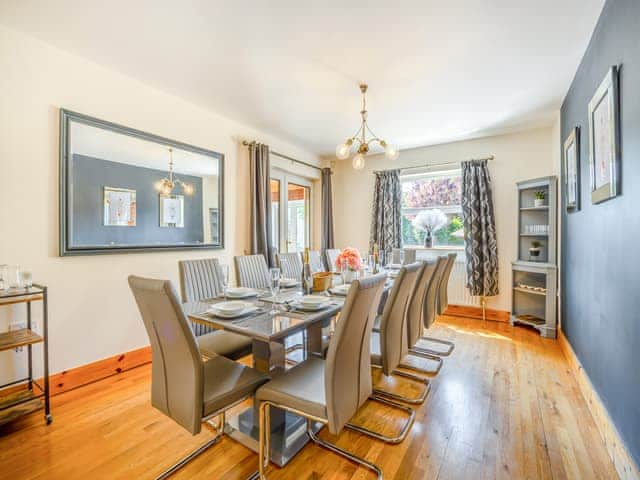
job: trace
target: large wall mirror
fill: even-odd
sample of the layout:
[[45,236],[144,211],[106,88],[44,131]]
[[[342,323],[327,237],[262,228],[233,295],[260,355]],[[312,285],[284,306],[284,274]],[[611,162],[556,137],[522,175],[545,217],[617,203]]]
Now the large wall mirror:
[[61,134],[60,177],[60,255],[67,255],[212,248],[223,248],[223,174],[224,158],[222,154],[185,144],[62,109],[60,121]]

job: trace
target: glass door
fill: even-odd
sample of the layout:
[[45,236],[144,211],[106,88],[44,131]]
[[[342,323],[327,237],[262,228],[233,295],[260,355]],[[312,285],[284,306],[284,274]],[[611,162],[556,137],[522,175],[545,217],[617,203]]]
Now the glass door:
[[300,252],[310,246],[311,222],[311,202],[312,184],[307,180],[275,169],[271,174],[272,216],[272,237],[274,245],[278,246],[280,252]]

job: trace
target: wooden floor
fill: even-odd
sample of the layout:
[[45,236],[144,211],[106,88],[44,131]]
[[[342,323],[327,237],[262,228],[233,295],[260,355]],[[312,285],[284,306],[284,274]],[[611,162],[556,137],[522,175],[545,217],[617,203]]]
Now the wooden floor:
[[[347,430],[337,438],[321,435],[381,466],[386,479],[458,479],[503,478],[507,479],[566,478],[575,479],[618,478],[583,398],[556,341],[542,339],[534,332],[500,323],[447,317],[438,322],[432,334],[455,341],[456,349],[433,382],[430,397],[419,409],[413,430],[402,445],[388,446]],[[149,402],[150,368],[145,366],[53,398],[54,423],[46,428],[39,412],[0,429],[0,479],[136,479],[151,478],[214,434],[206,429],[196,437],[192,437],[151,407]],[[226,437],[217,445],[175,475],[174,479],[243,479],[257,468],[257,455]],[[269,479],[370,479],[371,474],[314,445],[309,445],[285,468],[270,467]],[[364,406],[357,420],[372,426],[389,428],[391,412],[372,403]],[[407,389],[405,381],[397,381],[394,388]]]

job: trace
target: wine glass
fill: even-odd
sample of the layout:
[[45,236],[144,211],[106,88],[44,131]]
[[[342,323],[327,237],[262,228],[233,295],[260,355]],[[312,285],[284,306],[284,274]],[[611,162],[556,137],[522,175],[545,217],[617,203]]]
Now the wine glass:
[[403,249],[400,249],[399,252],[399,261],[400,265],[404,265],[405,253]]
[[276,296],[279,294],[281,276],[281,272],[279,268],[271,268],[269,272],[270,272],[270,278],[269,287],[272,299],[272,305],[271,312],[276,312]]
[[369,255],[368,258],[368,269],[370,274],[374,274],[373,273],[375,270],[375,256],[373,255]]
[[220,279],[223,289],[223,296],[226,301],[227,298],[227,290],[229,282],[229,266],[225,264],[221,264],[220,266],[219,264]]

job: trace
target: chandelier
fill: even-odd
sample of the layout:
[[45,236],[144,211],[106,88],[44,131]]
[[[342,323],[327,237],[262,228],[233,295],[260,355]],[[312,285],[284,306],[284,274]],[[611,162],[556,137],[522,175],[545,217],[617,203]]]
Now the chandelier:
[[168,176],[164,178],[156,183],[156,189],[163,194],[168,195],[172,194],[175,187],[179,185],[182,187],[183,192],[187,195],[191,195],[193,192],[193,188],[191,185],[184,182],[175,176],[173,169],[173,149],[168,147],[169,155],[169,167]]
[[[398,148],[377,137],[370,129],[367,122],[366,97],[366,93],[368,88],[368,84],[360,84],[360,90],[362,94],[361,126],[355,135],[345,141],[336,148],[336,157],[342,160],[347,159],[350,155],[352,151],[352,147],[357,143],[356,153],[352,160],[353,169],[360,170],[365,166],[365,156],[370,150],[370,145],[377,143],[384,149],[385,155],[388,159],[393,160],[397,159],[399,155]],[[366,137],[367,131],[371,137],[368,141]]]

